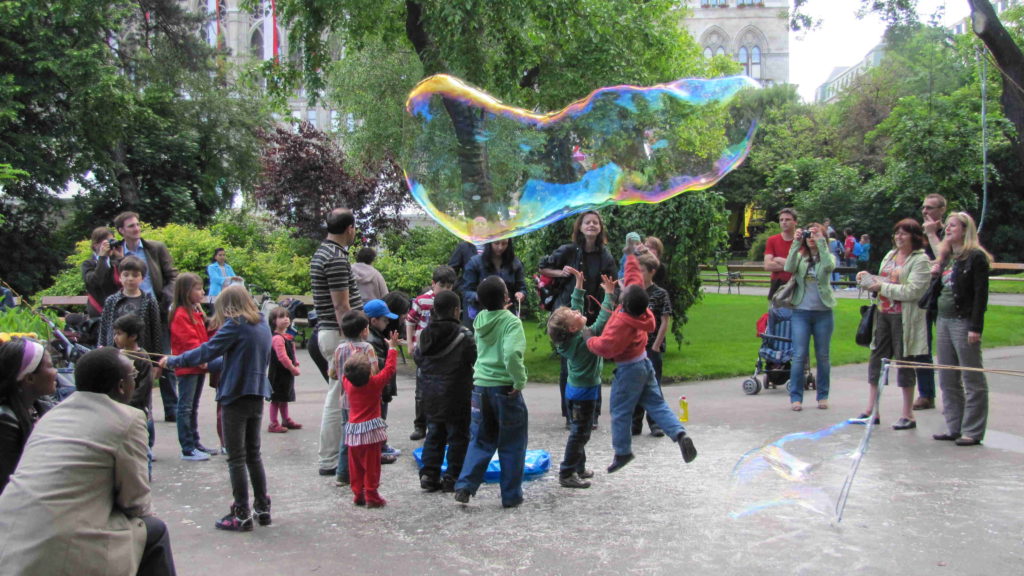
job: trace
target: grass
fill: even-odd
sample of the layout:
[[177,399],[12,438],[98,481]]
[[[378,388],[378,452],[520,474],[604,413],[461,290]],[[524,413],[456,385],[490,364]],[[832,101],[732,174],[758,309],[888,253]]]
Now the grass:
[[[705,294],[704,299],[689,311],[689,321],[683,329],[684,338],[681,346],[670,337],[662,374],[667,382],[712,379],[753,374],[761,339],[756,336],[756,322],[766,311],[766,299],[762,296],[749,296]],[[854,334],[860,319],[859,309],[867,300],[840,299],[836,311],[836,322],[830,353],[833,365],[867,362],[869,349],[855,345]],[[539,322],[527,319],[524,323],[527,339],[526,361],[531,382],[557,382],[560,366],[558,359],[552,356],[550,345]],[[984,347],[1024,345],[1024,332],[1019,328],[1024,322],[1024,307],[990,306],[985,318]],[[610,382],[612,363],[607,362],[605,372],[605,382]]]
[[1024,294],[1024,281],[1006,280],[990,280],[990,292],[993,293],[1016,294]]

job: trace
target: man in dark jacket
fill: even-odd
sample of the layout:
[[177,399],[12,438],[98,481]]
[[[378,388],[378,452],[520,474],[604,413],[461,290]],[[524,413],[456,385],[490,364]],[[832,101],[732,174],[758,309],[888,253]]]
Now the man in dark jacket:
[[[473,366],[476,361],[476,345],[471,331],[460,324],[461,305],[458,295],[448,289],[435,293],[430,323],[421,333],[414,354],[421,386],[423,410],[427,421],[427,431],[423,446],[420,479],[421,488],[431,492],[439,490],[452,493],[456,481],[460,476],[469,441],[470,417],[470,404],[473,386]],[[442,478],[441,468],[447,446],[447,468]]]

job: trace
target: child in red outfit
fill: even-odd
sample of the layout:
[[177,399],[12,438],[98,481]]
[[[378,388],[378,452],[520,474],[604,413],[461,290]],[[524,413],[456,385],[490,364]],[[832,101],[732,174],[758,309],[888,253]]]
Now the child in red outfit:
[[396,373],[398,334],[395,330],[388,339],[389,348],[384,368],[375,374],[377,363],[363,353],[356,353],[345,362],[343,385],[349,406],[349,418],[345,428],[345,440],[348,450],[349,471],[354,504],[371,508],[383,507],[387,502],[378,494],[381,464],[381,448],[387,440],[386,423],[381,416],[381,393]]
[[[628,253],[625,267],[625,287],[622,293],[621,304],[616,310],[600,335],[586,341],[587,348],[595,354],[616,362],[610,397],[610,410],[612,418],[612,439],[614,458],[607,471],[611,473],[619,470],[634,458],[631,448],[632,415],[637,405],[642,406],[664,432],[678,443],[685,463],[692,461],[697,454],[692,441],[686,434],[685,430],[666,403],[659,388],[652,364],[646,353],[648,334],[655,329],[655,319],[648,307],[649,300],[635,254]],[[640,245],[636,252],[645,252],[646,248]]]
[[[290,429],[302,429],[301,425],[289,418],[288,403],[295,401],[294,378],[300,374],[299,364],[295,358],[293,338],[287,331],[291,324],[287,309],[282,306],[269,311],[268,323],[273,333],[271,354],[268,373],[272,391],[270,399],[270,421],[268,433],[286,433]],[[277,420],[280,413],[281,421]]]

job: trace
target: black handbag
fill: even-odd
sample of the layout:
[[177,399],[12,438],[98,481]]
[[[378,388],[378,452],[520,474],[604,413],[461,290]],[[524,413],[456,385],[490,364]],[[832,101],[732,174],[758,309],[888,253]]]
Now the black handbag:
[[857,345],[869,347],[873,338],[875,316],[877,308],[877,304],[873,302],[869,305],[861,306],[860,310],[861,314],[861,319],[856,332],[855,339]]

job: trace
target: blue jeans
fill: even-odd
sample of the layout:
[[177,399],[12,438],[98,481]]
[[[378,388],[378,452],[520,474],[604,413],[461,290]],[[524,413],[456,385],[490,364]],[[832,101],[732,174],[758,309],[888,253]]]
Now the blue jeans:
[[830,380],[830,342],[834,327],[834,316],[832,310],[817,311],[794,309],[791,320],[793,353],[789,386],[790,402],[802,402],[805,383],[805,369],[809,357],[810,339],[813,334],[816,359],[816,377],[817,401],[828,400]]
[[338,465],[336,469],[336,480],[347,482],[350,480],[349,473],[349,468],[348,449],[345,440],[345,429],[349,419],[349,409],[343,408],[341,412],[341,428],[342,432],[339,447],[339,456]]
[[190,374],[177,377],[178,393],[178,401],[176,411],[176,423],[179,442],[183,454],[189,454],[200,445],[197,421],[198,417],[198,410],[205,374]]
[[523,501],[522,484],[525,466],[525,455],[528,438],[528,414],[526,405],[521,393],[509,395],[513,390],[511,386],[488,387],[474,386],[472,397],[471,426],[471,438],[462,471],[454,489],[464,490],[474,495],[484,478],[485,472],[494,453],[498,452],[501,471],[500,482],[501,499],[504,506],[515,506]]
[[638,405],[642,407],[660,428],[673,440],[686,430],[666,403],[659,387],[651,361],[646,356],[640,360],[617,365],[614,372],[609,403],[612,420],[612,442],[614,453],[620,456],[631,454],[631,431],[633,412]]

